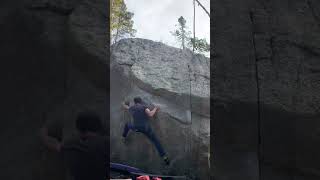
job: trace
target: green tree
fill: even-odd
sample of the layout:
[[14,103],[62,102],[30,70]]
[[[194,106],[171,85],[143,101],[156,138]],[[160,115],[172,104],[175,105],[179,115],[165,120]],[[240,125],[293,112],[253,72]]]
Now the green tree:
[[134,21],[132,19],[134,15],[134,13],[128,11],[125,3],[124,0],[111,0],[111,4],[110,25],[111,39],[114,43],[121,39],[122,38],[130,37],[134,37],[137,30],[133,29],[133,25]]
[[205,40],[207,39],[200,39],[196,37],[195,38],[191,37],[191,33],[188,29],[186,25],[186,20],[185,20],[182,15],[178,20],[178,24],[176,25],[177,29],[175,31],[171,32],[170,32],[176,39],[180,44],[181,42],[181,46],[184,50],[186,48],[192,49],[194,44],[194,48],[197,53],[202,53],[211,51],[210,50],[210,44]]
[[188,39],[191,33],[191,32],[187,30],[186,21],[182,15],[178,20],[178,24],[175,26],[179,29],[174,30],[176,31],[170,32],[176,39],[179,43],[181,43],[182,50],[183,48],[184,50],[186,46],[184,45],[187,43],[185,43]]
[[194,44],[194,47],[195,51],[199,53],[208,52],[210,51],[210,44],[205,40],[207,39],[200,39],[196,37],[197,38],[189,38],[188,41],[188,47],[191,48],[192,48]]

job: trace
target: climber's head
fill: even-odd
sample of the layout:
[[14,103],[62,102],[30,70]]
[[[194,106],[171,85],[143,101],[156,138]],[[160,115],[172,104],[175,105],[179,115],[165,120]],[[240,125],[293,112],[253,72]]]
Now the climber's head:
[[84,112],[82,112],[78,114],[76,121],[76,127],[78,131],[82,134],[93,133],[97,133],[101,131],[102,129],[102,125],[101,121],[99,117],[96,113],[88,111]]
[[142,99],[139,97],[135,97],[134,99],[134,103],[137,104],[139,103],[140,105],[142,103]]

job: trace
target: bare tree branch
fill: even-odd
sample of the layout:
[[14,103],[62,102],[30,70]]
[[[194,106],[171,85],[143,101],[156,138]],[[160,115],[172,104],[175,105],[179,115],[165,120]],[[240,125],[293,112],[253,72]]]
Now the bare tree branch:
[[210,19],[210,14],[201,3],[197,0],[196,0],[199,6],[200,5],[204,11],[208,14],[208,15]]

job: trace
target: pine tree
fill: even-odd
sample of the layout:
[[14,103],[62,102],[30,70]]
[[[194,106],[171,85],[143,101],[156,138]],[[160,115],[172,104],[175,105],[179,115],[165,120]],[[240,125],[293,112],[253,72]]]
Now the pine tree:
[[179,28],[174,31],[170,33],[174,36],[175,36],[175,37],[179,43],[181,43],[182,50],[183,48],[184,50],[186,46],[185,45],[186,41],[188,40],[191,33],[190,31],[187,31],[186,21],[182,15],[178,20],[178,23],[180,23],[175,26]]
[[207,39],[200,39],[196,37],[194,38],[191,37],[191,33],[188,29],[186,25],[186,20],[185,20],[182,15],[178,20],[178,21],[180,23],[175,26],[178,27],[175,31],[171,32],[171,33],[181,45],[181,46],[183,49],[188,48],[192,49],[194,44],[194,48],[197,53],[202,53],[211,51],[210,50],[210,44],[205,40]]
[[136,32],[136,31],[133,27],[133,23],[134,23],[132,19],[134,15],[134,13],[128,11],[125,3],[124,0],[111,0],[111,10],[110,19],[111,17],[110,26],[111,38],[113,42],[114,43],[121,39],[122,38],[130,37],[134,37]]

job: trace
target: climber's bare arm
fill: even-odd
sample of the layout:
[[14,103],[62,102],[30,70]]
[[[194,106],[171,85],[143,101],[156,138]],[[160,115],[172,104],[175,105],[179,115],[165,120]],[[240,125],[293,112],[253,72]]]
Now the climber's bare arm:
[[61,148],[61,144],[63,144],[57,139],[48,135],[48,128],[45,126],[43,126],[40,133],[41,139],[45,146],[49,149],[53,151],[60,152]]
[[145,112],[149,117],[153,117],[159,109],[160,108],[156,107],[152,110],[151,110],[148,108],[146,108]]

